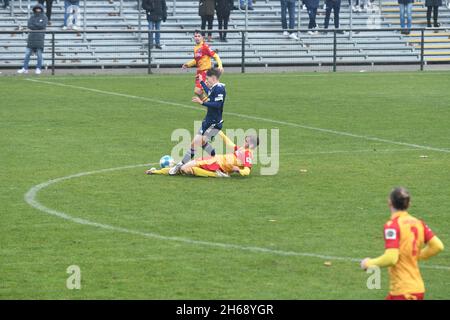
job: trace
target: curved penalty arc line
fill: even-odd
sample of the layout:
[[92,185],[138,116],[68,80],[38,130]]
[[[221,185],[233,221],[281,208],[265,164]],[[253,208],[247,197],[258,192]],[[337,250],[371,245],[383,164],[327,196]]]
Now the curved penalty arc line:
[[[362,259],[356,258],[326,255],[313,253],[279,250],[254,246],[248,246],[229,243],[224,243],[201,240],[197,240],[183,237],[171,236],[167,236],[150,232],[144,232],[97,222],[73,216],[61,211],[46,207],[36,199],[39,192],[55,184],[72,179],[97,174],[149,166],[153,164],[139,164],[89,171],[70,175],[49,180],[31,187],[24,195],[25,202],[34,208],[47,214],[83,225],[95,227],[107,230],[146,237],[164,241],[171,241],[183,243],[191,245],[195,245],[220,248],[230,250],[236,250],[284,256],[288,256],[307,257],[328,260],[358,262]],[[450,266],[434,265],[423,265],[420,267],[435,269],[450,270]]]

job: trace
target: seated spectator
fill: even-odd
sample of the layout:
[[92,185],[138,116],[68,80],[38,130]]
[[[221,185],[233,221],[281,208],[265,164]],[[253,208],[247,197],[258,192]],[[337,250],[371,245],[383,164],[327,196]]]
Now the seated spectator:
[[[142,8],[146,11],[147,20],[149,24],[148,26],[149,30],[156,30],[155,35],[155,41],[157,49],[162,49],[160,41],[160,31],[161,21],[165,22],[167,18],[167,6],[165,0],[143,0],[142,4]],[[150,40],[150,46],[154,47],[153,46],[153,32],[149,34]]]
[[46,13],[46,15],[48,19],[48,25],[51,25],[51,18],[52,12],[53,0],[38,0],[38,3],[43,5],[45,1]]
[[29,32],[28,37],[27,44],[23,66],[20,70],[16,71],[20,74],[27,74],[28,72],[30,58],[32,53],[36,53],[37,57],[36,74],[41,74],[41,72],[43,61],[43,54],[45,35],[45,30],[47,26],[48,20],[46,16],[43,11],[44,7],[40,4],[36,4],[32,9],[33,13],[28,21],[28,29],[33,30],[41,30],[44,32]]
[[[205,30],[206,28],[206,23],[208,23],[208,30],[212,30],[213,28],[213,23],[215,11],[215,0],[200,0],[199,3],[199,15],[201,18],[201,30]],[[212,43],[212,33],[208,31],[208,41]],[[202,36],[206,35],[204,34],[206,33],[202,32]]]

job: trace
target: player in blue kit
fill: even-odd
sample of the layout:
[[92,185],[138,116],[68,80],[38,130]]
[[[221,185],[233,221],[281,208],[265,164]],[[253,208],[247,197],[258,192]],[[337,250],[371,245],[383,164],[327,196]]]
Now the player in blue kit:
[[204,100],[203,100],[196,96],[192,98],[192,102],[202,105],[207,108],[207,112],[202,124],[201,128],[192,141],[190,150],[185,154],[182,160],[169,171],[169,175],[174,175],[178,174],[183,164],[187,163],[194,158],[196,147],[201,146],[206,152],[212,156],[215,156],[215,151],[209,141],[222,129],[223,121],[222,117],[224,104],[226,95],[225,85],[219,82],[219,80],[221,73],[218,69],[213,68],[208,70],[206,73],[206,83],[201,79],[201,84],[208,97]]

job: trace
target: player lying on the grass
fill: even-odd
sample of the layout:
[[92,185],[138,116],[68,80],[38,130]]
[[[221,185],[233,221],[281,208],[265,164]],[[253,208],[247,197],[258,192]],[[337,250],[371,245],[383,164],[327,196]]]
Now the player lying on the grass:
[[361,261],[361,268],[365,270],[368,268],[376,266],[381,267],[389,267],[390,285],[390,292],[386,299],[391,300],[422,300],[424,297],[425,289],[418,265],[418,260],[426,260],[442,251],[444,248],[443,244],[440,240],[423,221],[419,220],[412,216],[407,212],[410,202],[410,193],[404,188],[400,187],[394,189],[391,193],[388,202],[391,213],[391,219],[384,225],[385,253],[381,256],[374,259],[367,258]]
[[226,94],[225,85],[219,82],[219,80],[221,73],[219,69],[209,69],[206,73],[206,83],[202,81],[201,84],[208,96],[207,100],[204,101],[198,97],[193,97],[191,101],[202,105],[207,108],[207,112],[200,129],[192,141],[190,150],[187,152],[179,163],[169,170],[169,175],[174,175],[178,174],[182,166],[194,158],[196,148],[200,146],[211,156],[215,156],[215,151],[209,141],[222,129],[223,123],[222,117]]
[[196,45],[194,48],[194,58],[188,62],[182,65],[183,70],[184,69],[196,66],[197,68],[195,80],[194,94],[198,96],[201,100],[206,100],[206,94],[200,82],[205,80],[207,70],[212,68],[211,58],[215,59],[217,63],[217,67],[221,73],[223,71],[222,62],[219,56],[215,51],[211,50],[208,44],[204,42],[204,38],[199,30],[195,30],[194,35],[194,41]]
[[[229,153],[208,158],[203,158],[189,161],[181,167],[181,174],[205,177],[228,177],[233,173],[237,173],[243,176],[248,176],[251,171],[253,156],[252,150],[254,150],[259,144],[259,138],[256,136],[246,136],[244,145],[243,147],[239,147],[232,142],[221,130],[218,135],[224,140],[225,144],[234,149],[233,153]],[[169,168],[158,169],[153,168],[145,172],[148,174],[156,174],[169,175]]]

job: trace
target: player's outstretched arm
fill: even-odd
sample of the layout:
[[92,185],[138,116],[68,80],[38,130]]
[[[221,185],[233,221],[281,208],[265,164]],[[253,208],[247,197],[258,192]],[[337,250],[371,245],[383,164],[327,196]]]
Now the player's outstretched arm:
[[399,249],[386,249],[384,254],[378,257],[373,259],[367,258],[361,261],[361,268],[365,270],[371,267],[377,266],[380,267],[387,267],[392,266],[396,264],[399,258]]
[[251,171],[251,169],[247,167],[242,168],[244,169],[240,169],[238,168],[237,172],[242,176],[249,176]]
[[219,131],[218,133],[219,135],[225,143],[226,145],[231,147],[233,148],[237,147],[236,146],[229,137],[226,136],[223,132],[224,131]]
[[206,94],[207,95],[209,95],[211,90],[206,84],[203,80],[201,81],[200,82],[200,83],[202,87]]
[[420,252],[419,260],[426,260],[433,256],[437,255],[439,253],[444,250],[444,246],[441,240],[436,236],[434,236]]
[[196,62],[195,59],[193,59],[189,61],[182,65],[183,70],[185,68],[190,68],[194,66],[196,66]]
[[221,60],[218,54],[216,52],[213,56],[213,57],[217,63],[217,67],[222,73],[223,71],[223,65]]

